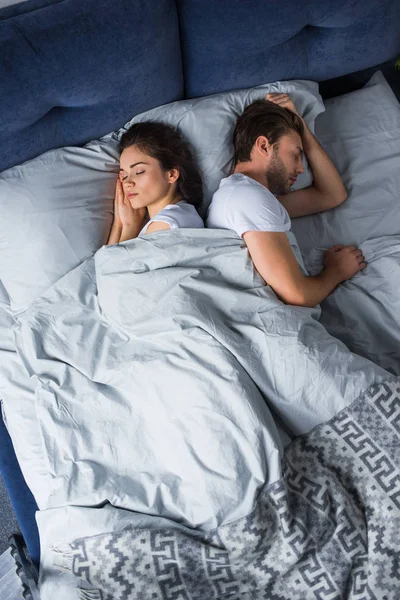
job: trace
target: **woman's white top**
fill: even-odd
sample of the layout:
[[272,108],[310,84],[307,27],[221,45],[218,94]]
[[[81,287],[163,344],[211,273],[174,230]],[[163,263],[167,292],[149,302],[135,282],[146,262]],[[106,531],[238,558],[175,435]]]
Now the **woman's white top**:
[[251,178],[239,172],[221,180],[219,189],[214,194],[210,205],[206,224],[208,228],[228,229],[233,230],[240,236],[249,231],[286,232],[291,229],[291,220],[287,211],[278,199],[263,185]]
[[185,201],[181,201],[177,203],[168,205],[160,211],[151,219],[147,223],[140,231],[139,236],[146,234],[147,229],[152,222],[163,222],[168,224],[171,229],[180,228],[204,228],[204,224],[202,219],[194,206]]

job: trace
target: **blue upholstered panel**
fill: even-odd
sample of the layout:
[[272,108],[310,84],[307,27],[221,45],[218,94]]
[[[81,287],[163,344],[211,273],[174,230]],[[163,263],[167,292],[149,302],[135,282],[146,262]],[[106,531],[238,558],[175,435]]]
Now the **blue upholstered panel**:
[[31,558],[38,567],[40,555],[40,545],[37,526],[35,518],[35,513],[38,509],[35,501],[31,493],[26,484],[18,464],[10,437],[4,424],[0,410],[0,472],[3,478],[21,530],[24,538]]
[[64,0],[50,3],[42,0],[32,1],[0,10],[0,171],[42,153],[48,149],[68,145],[79,145],[112,131],[137,113],[182,97],[183,84],[177,15],[174,0],[117,0]]
[[320,81],[363,69],[393,58],[400,52],[400,0],[311,0],[245,0],[177,0],[182,43],[185,80],[185,95],[190,98],[282,79],[304,78]]

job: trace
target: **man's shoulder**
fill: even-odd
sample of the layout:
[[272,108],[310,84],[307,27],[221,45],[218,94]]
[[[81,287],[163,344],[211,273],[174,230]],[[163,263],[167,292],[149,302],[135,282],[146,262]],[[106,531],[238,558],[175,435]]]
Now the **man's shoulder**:
[[[271,201],[277,201],[276,197],[271,193],[269,189],[251,177],[240,174],[234,174],[230,177],[234,178],[229,186],[228,185],[230,199],[234,201],[235,197],[239,201],[244,199],[248,203],[260,204],[261,203],[268,203]],[[239,175],[239,177],[235,176]]]
[[261,195],[271,195],[271,192],[264,186],[255,180],[248,176],[240,173],[234,173],[221,181],[220,185],[213,197],[223,197],[237,190],[241,193],[245,193]]

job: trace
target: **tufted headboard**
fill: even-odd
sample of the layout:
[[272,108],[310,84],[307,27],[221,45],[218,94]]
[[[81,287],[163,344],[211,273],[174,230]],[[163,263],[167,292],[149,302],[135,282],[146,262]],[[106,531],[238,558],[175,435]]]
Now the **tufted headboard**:
[[400,51],[400,1],[393,0],[260,0],[178,0],[181,40],[185,80],[185,91],[188,97],[206,95],[236,88],[253,86],[265,82],[298,78],[320,81],[367,68],[392,58]]
[[28,0],[0,9],[0,171],[54,148],[69,145],[80,145],[120,127],[135,114],[170,101],[256,85],[277,80],[303,78],[320,81],[363,69],[394,58],[400,51],[400,3],[393,0],[332,0],[325,2],[314,0],[245,0],[83,0]]

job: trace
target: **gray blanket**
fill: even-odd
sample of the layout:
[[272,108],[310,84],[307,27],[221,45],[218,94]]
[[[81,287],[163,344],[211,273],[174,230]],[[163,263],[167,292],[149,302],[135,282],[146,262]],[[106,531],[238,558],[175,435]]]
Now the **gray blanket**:
[[393,380],[372,387],[333,419],[294,441],[285,452],[282,478],[262,490],[252,512],[244,518],[219,528],[200,539],[188,530],[140,528],[127,527],[119,532],[77,539],[58,554],[58,567],[74,574],[80,582],[80,598],[111,600],[207,600],[228,598],[232,600],[281,600],[306,599],[397,600],[400,587],[400,381]]
[[[320,310],[284,305],[255,272],[244,243],[233,233],[207,230],[182,230],[160,233],[99,250],[97,254],[56,283],[21,316],[14,330],[18,355],[36,384],[35,414],[48,476],[43,482],[41,510],[59,510],[63,507],[111,507],[180,525],[203,535],[249,516],[262,490],[280,489],[282,452],[294,435],[304,434],[352,404],[366,389],[389,379],[390,374],[370,361],[350,352],[344,344],[331,336],[319,322]],[[77,519],[68,522],[56,543],[81,537]],[[42,539],[42,558],[46,562],[46,542]],[[295,253],[299,253],[293,236],[288,235]]]

